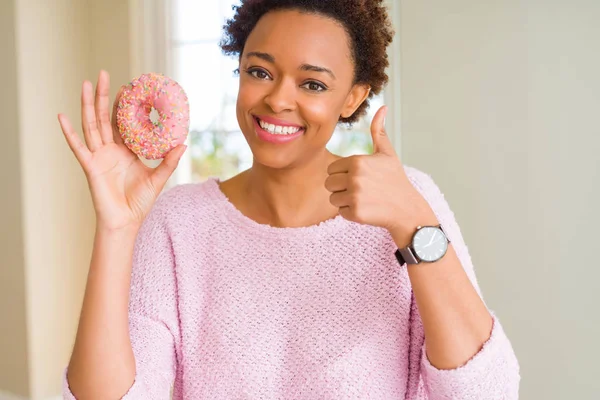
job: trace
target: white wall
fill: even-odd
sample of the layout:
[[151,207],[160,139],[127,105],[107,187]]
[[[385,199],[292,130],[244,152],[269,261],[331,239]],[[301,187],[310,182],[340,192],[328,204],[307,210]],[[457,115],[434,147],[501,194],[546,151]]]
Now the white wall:
[[599,361],[600,315],[600,262],[598,256],[598,205],[600,201],[600,125],[597,118],[600,108],[600,24],[600,2],[592,0],[555,1],[479,1],[405,0],[401,2],[402,82],[402,160],[432,174],[449,201],[461,226],[475,264],[486,301],[499,315],[513,343],[522,367],[521,400],[600,399]]
[[68,360],[68,351],[71,346],[82,283],[86,274],[93,223],[85,181],[62,138],[56,116],[60,112],[66,112],[79,125],[79,88],[88,71],[89,37],[85,2],[74,0],[68,1],[18,0],[16,4],[17,56],[19,95],[21,178],[23,194],[26,291],[27,305],[27,328],[30,382],[30,398],[43,399],[58,394],[60,381],[58,373]]
[[9,393],[31,399],[49,399],[61,392],[61,374],[68,361],[74,339],[89,262],[95,221],[87,183],[60,130],[57,118],[59,112],[67,114],[76,129],[80,130],[80,96],[83,79],[89,79],[95,83],[100,67],[111,72],[113,97],[120,85],[130,81],[129,23],[128,2],[119,0],[97,2],[90,0],[9,0],[0,2],[0,50],[3,54],[0,70],[4,82],[0,97],[1,115],[3,123],[3,156],[0,160],[4,193],[0,200],[0,262],[0,325],[3,331],[0,338],[0,398]]
[[2,55],[0,66],[0,76],[12,78],[5,80],[0,91],[0,119],[2,126],[0,136],[2,140],[2,157],[0,157],[0,181],[2,185],[0,191],[0,389],[27,396],[29,392],[28,382],[29,378],[28,367],[26,328],[26,307],[23,241],[22,222],[22,206],[19,145],[18,88],[16,80],[14,4],[13,0],[0,1],[0,48]]

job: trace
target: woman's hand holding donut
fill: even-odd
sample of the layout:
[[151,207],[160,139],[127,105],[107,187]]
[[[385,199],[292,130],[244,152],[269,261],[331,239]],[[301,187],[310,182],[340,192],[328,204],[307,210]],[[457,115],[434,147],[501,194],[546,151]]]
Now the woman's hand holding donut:
[[132,152],[124,145],[116,125],[116,109],[121,92],[116,97],[112,111],[112,124],[109,107],[109,74],[105,71],[100,71],[94,99],[92,83],[86,80],[83,84],[81,101],[82,125],[85,140],[84,144],[65,115],[59,113],[58,118],[64,135],[72,151],[84,170],[91,192],[99,228],[109,230],[138,229],[176,167],[187,146],[181,145],[169,152],[157,168],[149,168]]

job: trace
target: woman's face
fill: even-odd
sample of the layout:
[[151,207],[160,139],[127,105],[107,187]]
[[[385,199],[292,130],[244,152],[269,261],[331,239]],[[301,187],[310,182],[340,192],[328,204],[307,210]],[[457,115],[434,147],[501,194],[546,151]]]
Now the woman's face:
[[368,88],[363,85],[353,85],[354,69],[348,35],[340,24],[331,18],[288,10],[271,12],[262,17],[249,36],[240,60],[240,82],[237,106],[237,117],[242,131],[252,150],[255,162],[273,168],[292,168],[322,154],[341,116],[350,117],[368,95]]

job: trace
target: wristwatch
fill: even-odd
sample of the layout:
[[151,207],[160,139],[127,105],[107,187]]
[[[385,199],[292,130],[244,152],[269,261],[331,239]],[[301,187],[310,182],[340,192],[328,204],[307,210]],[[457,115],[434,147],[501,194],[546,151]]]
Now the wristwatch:
[[418,264],[422,262],[428,263],[432,263],[441,259],[446,253],[450,242],[440,223],[438,226],[419,226],[413,237],[411,242],[407,247],[398,249],[395,253],[396,258],[401,265],[405,263],[410,264]]

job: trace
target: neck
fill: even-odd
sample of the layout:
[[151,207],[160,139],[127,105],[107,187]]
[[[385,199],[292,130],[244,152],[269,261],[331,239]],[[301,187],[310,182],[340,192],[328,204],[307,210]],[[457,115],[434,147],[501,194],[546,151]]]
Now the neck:
[[303,165],[288,169],[274,169],[255,163],[252,168],[246,171],[243,188],[248,204],[252,204],[253,211],[260,222],[279,227],[296,227],[313,225],[336,216],[338,211],[329,201],[330,192],[325,188],[324,184],[327,177],[327,168],[331,163],[340,158],[328,151],[324,151]]

